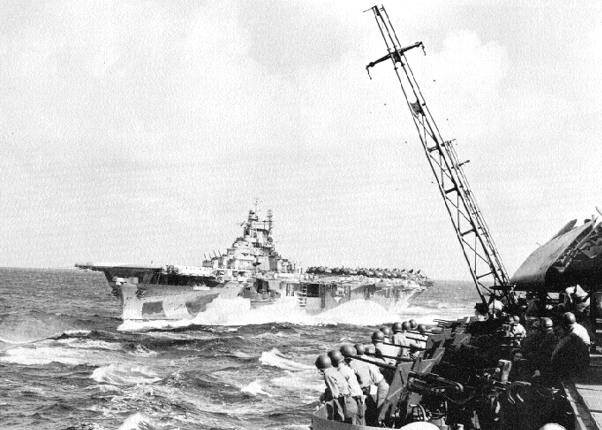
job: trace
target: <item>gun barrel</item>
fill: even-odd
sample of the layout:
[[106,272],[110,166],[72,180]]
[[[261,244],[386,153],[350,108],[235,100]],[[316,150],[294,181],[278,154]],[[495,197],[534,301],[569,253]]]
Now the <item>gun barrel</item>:
[[[396,356],[385,355],[383,354],[379,354],[378,353],[378,358],[382,357],[383,358],[393,359],[399,361],[406,361],[404,362],[414,361],[414,359]],[[370,353],[366,353],[366,355],[375,356],[377,356],[376,354]]]
[[[422,351],[426,350],[426,348],[410,346],[407,346],[399,345],[391,343],[383,342],[384,345],[392,346],[400,348],[410,348],[413,350],[418,351]],[[425,340],[423,339],[416,339],[412,338],[410,339],[417,340]]]
[[365,358],[354,356],[353,357],[349,357],[349,358],[368,363],[373,364],[379,367],[393,370],[397,367],[395,366],[380,362],[378,362]]

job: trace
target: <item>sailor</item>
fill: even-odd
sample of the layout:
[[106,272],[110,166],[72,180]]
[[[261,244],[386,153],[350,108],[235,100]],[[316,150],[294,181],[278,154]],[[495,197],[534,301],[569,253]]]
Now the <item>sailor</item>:
[[475,313],[476,319],[470,322],[467,328],[467,332],[474,336],[489,335],[498,331],[502,327],[505,320],[497,317],[493,310],[490,310],[489,305],[483,302],[480,302],[475,304]]
[[365,346],[365,352],[364,354],[368,356],[369,359],[375,362],[384,364],[384,360],[383,359],[378,357],[376,353],[376,348],[374,344],[370,344]]
[[589,366],[589,336],[585,328],[577,323],[574,314],[568,312],[563,315],[561,330],[562,336],[552,354],[551,359],[551,365],[558,376],[578,375],[584,373]]
[[533,364],[537,355],[539,346],[543,339],[543,334],[540,328],[541,322],[538,320],[532,323],[527,331],[526,337],[523,340],[520,345],[520,354],[515,354],[514,359],[515,363],[513,368],[517,371],[520,376],[520,379],[525,379],[532,375],[536,369],[535,369]]
[[527,333],[525,339],[521,343],[521,352],[524,358],[529,361],[533,359],[539,348],[539,346],[543,340],[544,335],[541,329],[541,321],[534,321],[531,325]]
[[527,299],[527,308],[525,312],[525,317],[528,318],[534,318],[539,317],[542,310],[542,304],[540,299],[535,297],[531,297]]
[[393,334],[392,330],[388,327],[384,326],[379,329],[384,335],[387,340],[390,340]]
[[590,303],[590,299],[589,295],[579,284],[575,284],[566,288],[563,293],[563,303],[567,308],[567,309],[571,310],[576,314],[580,316],[586,316],[589,312]]
[[507,341],[509,341],[511,346],[516,348],[520,347],[521,341],[526,335],[526,331],[524,327],[520,322],[520,318],[517,316],[509,315],[506,320],[507,322],[502,327],[500,332],[503,334]]
[[550,379],[553,378],[555,372],[551,365],[551,360],[552,354],[558,343],[558,338],[554,330],[553,321],[549,318],[541,318],[541,341],[538,346],[536,351],[533,355],[530,364],[535,371],[533,377],[542,376],[543,373],[544,378]]
[[346,362],[356,375],[364,396],[365,402],[365,421],[367,425],[378,425],[378,415],[380,406],[384,403],[389,387],[378,367],[376,365],[353,358],[357,357],[363,359],[369,359],[365,354],[365,349],[363,344],[356,344],[355,346],[347,345],[342,346],[340,350],[344,357]]
[[[397,363],[395,359],[388,356],[390,352],[397,353],[399,348],[384,344],[385,337],[382,331],[378,330],[373,333],[371,338],[372,340],[374,351],[375,361],[380,361],[385,364],[396,366]],[[389,369],[383,369],[382,373],[389,385],[392,381],[394,376],[394,372]],[[395,347],[395,352],[390,350]]]
[[413,340],[412,345],[413,353],[420,351],[425,349],[428,337],[426,326],[422,324],[421,324],[417,326],[417,330],[419,333],[419,337]]
[[320,398],[321,401],[327,402],[327,415],[329,420],[344,422],[347,414],[344,398],[350,395],[349,387],[345,378],[337,369],[332,366],[332,362],[329,356],[325,354],[322,354],[316,359],[315,364],[321,374],[323,375],[326,387],[324,394]]
[[364,417],[363,392],[358,381],[356,374],[346,363],[344,357],[339,350],[331,350],[328,354],[332,364],[344,378],[346,382],[349,391],[349,395],[344,395],[343,400],[345,404],[345,422],[355,425],[364,425]]
[[549,357],[555,348],[558,341],[558,337],[554,331],[554,325],[552,319],[546,317],[541,319],[542,340],[538,348],[540,354],[544,354]]
[[[379,351],[386,364],[395,365],[397,364],[395,357],[398,357],[400,353],[400,348],[394,345],[392,339],[393,333],[389,327],[382,327],[379,331],[383,334],[382,339],[378,341],[379,344],[374,343],[374,334],[373,337],[373,342],[377,350],[377,356]],[[380,339],[380,336],[377,337]]]
[[495,318],[500,318],[504,316],[504,303],[501,301],[496,299],[492,299],[489,303],[489,313]]
[[566,312],[563,316],[563,326],[567,328],[571,332],[575,333],[580,339],[582,339],[585,344],[589,346],[590,342],[591,343],[589,334],[585,327],[578,323],[577,324],[576,318],[574,314],[570,312]]
[[[389,385],[384,378],[384,376],[381,380],[380,376],[383,376],[378,366],[368,363],[371,367],[372,371],[371,381],[373,381],[377,387],[376,399],[375,400],[377,404],[378,408],[380,408],[385,400],[389,389]],[[369,359],[369,358],[366,354],[367,350],[365,348],[363,344],[356,344],[355,346],[357,353],[360,358]]]
[[397,322],[392,325],[393,334],[392,341],[395,345],[402,346],[399,356],[403,358],[409,358],[409,348],[411,345],[411,341],[407,338],[406,334],[410,328],[409,322],[401,323]]
[[590,347],[595,353],[595,325],[590,317],[590,297],[591,293],[586,292],[578,283],[565,289],[563,294],[564,298],[564,306],[566,311],[572,312],[579,323],[584,326],[587,331],[590,338]]
[[392,324],[391,329],[393,333],[393,341],[395,344],[399,344],[396,340],[402,332],[402,323],[398,322],[396,322]]
[[512,318],[510,323],[511,327],[511,332],[514,336],[520,340],[521,340],[527,335],[525,327],[520,323],[520,317],[516,315],[515,315],[510,318]]

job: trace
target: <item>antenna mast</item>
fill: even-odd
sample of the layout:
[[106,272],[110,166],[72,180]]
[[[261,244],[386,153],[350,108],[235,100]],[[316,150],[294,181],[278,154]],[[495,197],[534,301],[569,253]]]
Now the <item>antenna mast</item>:
[[460,162],[451,141],[444,141],[427,105],[423,95],[406,58],[405,52],[421,46],[424,52],[422,41],[406,47],[401,46],[384,6],[380,5],[371,8],[389,53],[366,66],[367,71],[379,63],[390,59],[401,86],[402,91],[416,127],[426,156],[437,182],[438,187],[453,225],[475,285],[482,301],[487,304],[483,290],[495,296],[483,282],[491,275],[494,287],[498,289],[513,302],[509,278],[494,242],[467,180]]

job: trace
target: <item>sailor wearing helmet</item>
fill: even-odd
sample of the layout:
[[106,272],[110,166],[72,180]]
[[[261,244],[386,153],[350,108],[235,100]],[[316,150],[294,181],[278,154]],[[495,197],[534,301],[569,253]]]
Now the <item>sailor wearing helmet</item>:
[[345,378],[337,369],[332,366],[332,362],[330,358],[327,354],[322,354],[316,358],[315,364],[319,371],[323,375],[326,388],[324,393],[320,398],[321,401],[327,402],[327,413],[328,419],[342,422],[345,420],[346,410],[344,397],[350,395],[349,387]]
[[333,350],[328,353],[328,355],[334,367],[336,368],[340,375],[342,375],[347,385],[349,394],[344,395],[342,400],[343,400],[345,406],[344,411],[344,422],[355,425],[364,425],[364,410],[363,393],[358,381],[355,373],[346,363],[343,354],[338,350]]

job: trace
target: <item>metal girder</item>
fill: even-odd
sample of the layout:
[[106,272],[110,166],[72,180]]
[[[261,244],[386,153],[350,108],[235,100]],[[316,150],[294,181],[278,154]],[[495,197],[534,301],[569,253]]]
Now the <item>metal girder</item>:
[[390,59],[392,63],[408,107],[417,130],[426,156],[437,183],[440,192],[451,220],[476,287],[481,297],[485,301],[482,289],[490,290],[483,282],[491,276],[495,287],[504,291],[510,290],[510,281],[497,249],[462,168],[463,163],[459,162],[457,154],[451,141],[444,141],[437,126],[405,56],[406,52],[418,47],[423,47],[422,41],[406,47],[401,46],[387,14],[383,6],[373,6],[372,10],[388,50],[388,54],[369,64],[367,70],[379,63]]

